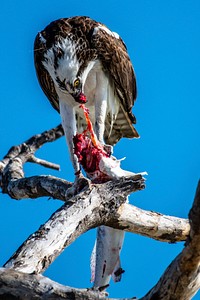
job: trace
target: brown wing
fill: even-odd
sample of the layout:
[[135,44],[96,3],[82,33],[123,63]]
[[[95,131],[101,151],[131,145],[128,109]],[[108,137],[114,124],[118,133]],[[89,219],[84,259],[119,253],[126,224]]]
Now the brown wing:
[[[114,123],[112,127],[111,133],[105,132],[105,138],[106,142],[110,144],[115,144],[122,136],[131,138],[135,137],[139,137],[138,133],[132,124],[136,124],[136,119],[132,112],[132,108],[137,94],[136,84],[136,80],[133,68],[125,45],[121,38],[118,38],[106,32],[107,31],[100,28],[105,26],[99,23],[100,29],[93,35],[92,40],[93,45],[97,50],[99,58],[100,59],[105,70],[114,81],[115,91],[120,101],[120,107],[119,112]],[[108,128],[110,124],[109,115],[106,121]]]
[[[67,22],[71,19],[65,18],[51,22],[42,32],[38,33],[35,39],[34,46],[34,60],[36,71],[37,77],[42,89],[54,108],[59,112],[59,100],[54,85],[54,83],[49,74],[45,68],[42,63],[45,59],[44,55],[48,49],[52,48],[52,45],[59,41],[61,38],[65,38],[72,30],[72,26]],[[61,54],[57,53],[57,57]]]
[[59,105],[58,96],[55,89],[53,81],[44,67],[42,61],[45,60],[44,54],[58,39],[65,37],[69,33],[80,35],[79,28],[86,39],[89,47],[96,52],[98,57],[101,61],[105,71],[107,71],[114,82],[116,94],[120,100],[120,107],[119,112],[113,124],[111,115],[106,118],[106,128],[104,136],[107,144],[115,144],[122,136],[131,138],[139,136],[132,124],[136,123],[135,117],[132,113],[132,109],[136,96],[136,82],[133,68],[126,50],[126,46],[121,39],[116,38],[103,30],[99,30],[94,34],[94,28],[105,25],[96,22],[87,17],[72,17],[74,18],[56,20],[50,24],[40,33],[36,37],[34,45],[34,58],[37,77],[42,89],[54,108],[59,112]]
[[46,52],[47,48],[46,49],[46,44],[41,41],[40,37],[40,33],[39,32],[35,39],[34,46],[34,60],[37,77],[43,91],[47,97],[54,108],[59,112],[59,105],[58,96],[55,89],[53,81],[50,76],[49,74],[44,67],[42,61],[44,61],[44,53]]

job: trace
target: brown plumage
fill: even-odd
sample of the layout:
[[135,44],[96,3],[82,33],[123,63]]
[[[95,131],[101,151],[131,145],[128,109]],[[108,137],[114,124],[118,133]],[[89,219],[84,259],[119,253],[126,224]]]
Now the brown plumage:
[[[81,76],[90,61],[100,61],[103,70],[108,78],[114,89],[114,94],[119,104],[118,114],[114,116],[110,113],[106,113],[105,124],[104,139],[107,144],[113,145],[122,137],[126,137],[131,138],[139,136],[132,124],[136,124],[136,119],[132,112],[132,108],[136,97],[136,81],[134,71],[124,43],[120,37],[110,31],[102,24],[93,20],[88,17],[71,17],[73,18],[60,19],[51,23],[42,31],[36,37],[34,47],[34,56],[36,72],[40,85],[54,108],[59,112],[59,97],[55,87],[55,81],[45,67],[44,62],[47,60],[46,55],[49,49],[54,49],[54,68],[57,69],[60,59],[64,56],[63,49],[54,46],[60,43],[64,39],[69,39],[76,46],[76,56],[80,66],[77,73],[77,77]],[[84,119],[76,111],[77,119],[77,128],[84,124]],[[58,83],[61,86],[65,84],[58,78]]]
[[[80,191],[82,176],[80,166],[81,162],[88,178],[96,182],[100,182],[124,176],[130,176],[130,172],[125,171],[120,168],[119,163],[111,154],[111,145],[117,143],[121,137],[135,138],[139,136],[133,125],[137,122],[132,112],[132,108],[136,97],[136,82],[133,68],[124,43],[118,35],[112,32],[105,26],[87,17],[75,17],[54,21],[36,36],[34,48],[35,67],[40,85],[54,108],[60,113],[63,127],[76,177],[75,182],[68,195],[76,193]],[[114,281],[120,281],[122,270],[120,265],[119,254],[123,244],[124,232],[103,226],[98,229],[97,240],[91,259],[92,271],[92,277],[94,281],[94,288],[108,285],[112,274]],[[96,136],[99,141],[98,146],[82,133],[86,123],[83,112],[79,104],[83,102],[90,112],[90,119],[93,124]]]

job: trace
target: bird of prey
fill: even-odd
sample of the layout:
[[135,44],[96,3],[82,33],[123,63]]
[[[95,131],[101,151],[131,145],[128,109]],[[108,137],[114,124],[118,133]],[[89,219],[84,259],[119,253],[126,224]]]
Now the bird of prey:
[[80,168],[76,157],[73,152],[73,137],[76,132],[80,132],[86,125],[82,110],[79,108],[79,104],[87,101],[86,105],[90,111],[90,117],[94,126],[95,132],[99,141],[108,145],[114,145],[123,137],[133,138],[139,136],[133,125],[137,122],[132,112],[132,108],[136,97],[136,81],[134,71],[124,43],[117,33],[110,31],[106,26],[87,17],[81,17],[76,17],[59,19],[51,23],[43,30],[37,34],[34,45],[34,57],[37,76],[42,89],[54,108],[60,113],[65,134],[75,174],[79,174]]
[[[97,138],[109,153],[114,145],[123,137],[134,138],[140,137],[133,125],[136,123],[136,119],[132,112],[132,108],[136,98],[136,83],[135,74],[125,44],[118,34],[109,30],[104,24],[95,21],[88,17],[78,16],[77,17],[63,18],[50,23],[46,28],[37,34],[34,45],[34,59],[37,76],[42,89],[54,108],[60,113],[72,163],[74,168],[76,179],[81,177],[81,172],[77,157],[74,152],[73,138],[77,132],[81,132],[86,128],[86,123],[80,103],[84,103],[89,108],[90,116]],[[119,234],[117,233],[115,239],[117,247],[121,249],[121,243],[123,240],[123,236],[118,240]],[[104,231],[100,230],[101,236],[105,236]],[[105,273],[106,266],[104,264],[102,273]],[[105,279],[102,284],[107,284],[109,280]],[[99,281],[96,285],[102,285],[101,280]]]

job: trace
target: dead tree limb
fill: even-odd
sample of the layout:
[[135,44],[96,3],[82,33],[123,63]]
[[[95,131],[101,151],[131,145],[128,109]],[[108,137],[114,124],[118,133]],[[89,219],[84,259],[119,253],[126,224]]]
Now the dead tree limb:
[[5,267],[12,268],[27,273],[35,273],[37,274],[43,272],[56,257],[71,243],[79,236],[88,230],[106,223],[106,220],[109,220],[110,216],[119,208],[122,203],[126,201],[126,196],[134,191],[140,190],[144,188],[144,180],[141,175],[137,175],[129,178],[120,178],[122,180],[110,181],[102,185],[93,185],[84,191],[74,197],[55,212],[47,222],[39,228],[39,230],[29,237],[24,243],[9,260],[5,265]]
[[97,299],[102,300],[107,299],[105,296],[105,292],[99,292],[98,290],[86,289],[78,289],[62,285],[57,283],[58,282],[53,281],[48,278],[41,275],[31,275],[14,270],[8,269],[0,268],[0,299],[5,300],[13,299],[24,300],[30,300],[34,299],[43,300],[43,299],[48,300],[65,300],[92,300]]
[[[39,228],[40,229],[30,236],[9,260],[5,265],[5,267],[13,268],[20,271],[28,273],[42,273],[58,255],[79,236],[90,229],[104,224],[115,228],[138,233],[160,240],[173,242],[180,240],[185,240],[189,229],[189,226],[186,220],[173,217],[167,217],[151,212],[146,212],[136,208],[128,204],[123,204],[126,200],[127,194],[144,188],[144,179],[139,175],[136,176],[108,182],[100,185],[91,185],[85,190],[68,201],[58,210],[54,213],[46,223]],[[145,226],[143,218],[150,218],[149,226]],[[127,211],[127,216],[131,216],[130,212],[134,214],[127,220],[124,210]],[[123,209],[124,218],[120,213]]]
[[[23,165],[27,162],[32,162],[37,163],[49,168],[57,169],[60,167],[53,163],[38,159],[35,156],[35,152],[42,146],[46,143],[54,141],[64,135],[62,125],[58,125],[58,126],[52,129],[39,134],[32,137],[23,143],[17,146],[13,146],[4,157],[2,161],[0,161],[0,187],[2,188],[2,192],[8,194],[12,198],[18,199],[22,197],[17,195],[21,195],[21,185],[18,189],[18,184],[17,180],[24,178]],[[19,181],[19,186],[21,183]]]
[[157,284],[152,289],[147,295],[139,300],[158,300],[162,299],[167,300],[190,300],[196,294],[200,287],[200,270],[199,266],[200,262],[200,180],[197,187],[195,198],[193,205],[189,213],[189,220],[191,227],[190,233],[185,246],[183,250],[174,260],[169,266]]
[[[63,132],[61,125],[32,137],[22,144],[11,148],[8,153],[0,163],[0,179],[2,178],[1,184],[3,193],[8,193],[13,198],[19,200],[19,199],[36,198],[46,196],[61,200],[66,202],[66,196],[67,191],[72,185],[72,183],[56,177],[50,176],[35,176],[24,178],[23,166],[26,161],[30,161],[34,155],[36,150],[46,143],[51,142],[62,136]],[[116,213],[117,214],[113,214],[113,219],[109,218],[107,221],[107,225],[116,228],[136,233],[156,239],[161,241],[170,242],[185,241],[189,232],[189,223],[185,219],[167,216],[157,213],[143,210],[131,205],[124,203]],[[123,188],[128,189],[131,181],[127,180],[124,184]],[[104,186],[102,186],[102,190],[104,190]]]
[[[144,180],[141,175],[137,175],[107,182],[99,185],[89,184],[78,194],[66,201],[66,193],[72,184],[64,180],[50,176],[35,176],[24,179],[23,165],[28,161],[41,164],[46,167],[58,169],[57,165],[35,157],[35,151],[47,142],[53,141],[63,135],[63,127],[59,126],[51,130],[35,136],[19,146],[12,147],[8,153],[0,163],[0,185],[3,192],[8,194],[15,199],[35,198],[44,196],[48,196],[65,201],[64,205],[52,215],[48,221],[26,240],[5,265],[6,269],[0,269],[0,295],[11,295],[17,297],[15,285],[19,287],[18,283],[23,289],[21,299],[25,299],[26,291],[32,290],[27,299],[48,299],[104,299],[105,295],[100,293],[97,298],[96,291],[81,290],[65,287],[49,281],[40,275],[32,275],[43,272],[56,257],[71,243],[84,232],[92,228],[102,225],[106,225],[114,228],[137,233],[162,241],[173,242],[187,240],[185,248],[169,266],[155,287],[150,290],[141,300],[190,300],[200,287],[199,265],[200,258],[200,183],[198,186],[193,206],[189,215],[189,222],[184,219],[162,215],[158,213],[145,211],[126,203],[126,196],[133,192],[144,188]],[[47,293],[53,297],[47,297]],[[51,295],[50,288],[53,291]]]
[[190,226],[188,220],[181,218],[170,216],[164,215],[156,212],[143,210],[130,204],[124,203],[119,208],[117,212],[111,216],[109,220],[108,220],[105,225],[130,232],[135,233],[161,241],[166,242],[173,243],[186,240],[189,234]]

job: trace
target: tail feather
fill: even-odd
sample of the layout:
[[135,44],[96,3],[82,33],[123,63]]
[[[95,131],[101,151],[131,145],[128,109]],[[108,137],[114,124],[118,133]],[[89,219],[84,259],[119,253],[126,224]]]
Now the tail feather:
[[106,122],[106,128],[104,133],[104,137],[106,144],[113,145],[115,145],[122,137],[131,138],[139,138],[139,135],[137,131],[133,125],[127,113],[121,105],[120,108],[116,118],[113,122],[112,127],[112,128],[108,133],[107,128],[109,128],[109,121],[107,117]]

